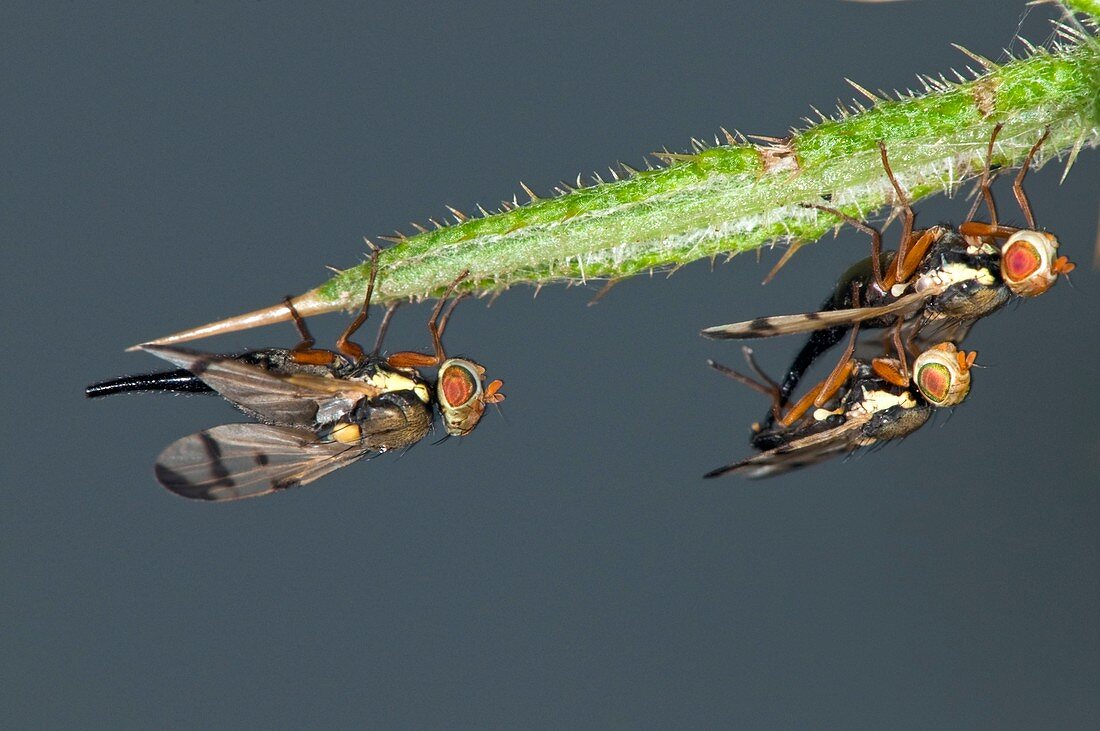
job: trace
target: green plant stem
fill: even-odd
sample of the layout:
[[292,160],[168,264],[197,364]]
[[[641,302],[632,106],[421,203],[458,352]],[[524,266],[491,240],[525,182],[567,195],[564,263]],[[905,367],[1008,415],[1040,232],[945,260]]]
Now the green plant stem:
[[1063,0],[1062,4],[1072,11],[1089,15],[1093,21],[1100,21],[1100,0]]
[[[692,153],[662,156],[668,167],[642,172],[627,171],[623,179],[589,185],[472,219],[456,212],[455,224],[405,237],[381,253],[373,302],[384,304],[439,296],[463,272],[470,273],[459,289],[485,295],[523,283],[538,285],[559,281],[615,280],[660,268],[674,268],[702,258],[741,253],[772,242],[798,245],[818,239],[837,225],[835,216],[800,205],[826,202],[860,218],[895,200],[880,160],[879,141],[885,144],[895,174],[912,200],[952,189],[981,170],[992,128],[1002,122],[993,163],[1017,166],[1045,128],[1051,129],[1038,163],[1069,151],[1070,164],[1082,147],[1095,145],[1100,135],[1100,50],[1091,38],[998,66],[972,55],[982,74],[967,82],[925,78],[925,91],[889,101],[868,95],[868,101],[788,136],[758,144],[727,134],[727,143]],[[328,282],[293,300],[303,316],[361,306],[371,266],[367,262],[343,271]],[[289,319],[286,308],[278,305],[156,341],[173,342]]]
[[[764,146],[737,144],[716,147],[673,161],[670,167],[532,202],[519,208],[416,235],[382,252],[375,296],[379,302],[418,298],[440,292],[463,271],[469,271],[477,289],[490,292],[524,282],[541,284],[563,279],[618,278],[721,254],[743,252],[774,241],[811,242],[835,226],[836,219],[798,206],[827,200],[847,211],[862,215],[890,202],[892,195],[879,160],[878,141],[884,141],[895,172],[914,200],[955,187],[961,179],[979,171],[993,125],[1004,122],[995,162],[1009,167],[1020,163],[1045,126],[1052,129],[1044,154],[1095,144],[1100,123],[1098,101],[1100,62],[1094,52],[1081,48],[1063,55],[1039,55],[1001,67],[976,80],[902,101],[884,102],[845,119],[824,121],[783,142]],[[321,297],[342,308],[362,302],[369,263],[344,271],[318,290]]]

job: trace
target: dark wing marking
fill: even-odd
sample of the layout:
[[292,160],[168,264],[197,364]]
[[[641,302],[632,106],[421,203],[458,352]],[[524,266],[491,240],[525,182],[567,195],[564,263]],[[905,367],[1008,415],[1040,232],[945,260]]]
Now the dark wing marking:
[[705,337],[716,339],[742,339],[763,338],[802,332],[810,332],[836,326],[841,326],[894,314],[917,311],[926,300],[938,293],[934,287],[921,292],[906,295],[886,305],[874,307],[855,308],[759,318],[748,321],[706,328],[700,332]]
[[359,446],[351,446],[337,442],[320,442],[312,433],[303,430],[260,424],[228,424],[201,431],[181,439],[168,446],[157,458],[155,472],[159,482],[173,492],[186,498],[223,501],[266,495],[281,489],[307,484],[330,472],[352,463],[370,452]]
[[319,409],[323,410],[327,421],[338,419],[349,411],[363,398],[376,396],[382,391],[362,381],[354,381],[304,374],[279,375],[271,373],[260,367],[243,363],[238,358],[163,346],[145,345],[143,349],[193,373],[221,395],[255,418],[270,424],[290,426],[315,426]]
[[786,444],[758,454],[736,463],[715,469],[706,474],[704,478],[713,478],[728,474],[738,474],[751,479],[775,476],[820,462],[831,457],[850,451],[859,446],[857,440],[861,435],[860,430],[868,420],[870,416],[854,416],[836,428],[794,440]]

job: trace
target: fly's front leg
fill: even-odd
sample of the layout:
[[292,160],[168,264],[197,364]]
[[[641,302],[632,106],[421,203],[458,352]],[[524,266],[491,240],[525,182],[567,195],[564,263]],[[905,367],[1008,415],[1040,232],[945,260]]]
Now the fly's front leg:
[[371,268],[365,297],[361,310],[355,318],[336,341],[336,348],[357,363],[364,358],[364,349],[359,345],[351,341],[350,337],[365,323],[368,317],[370,304],[376,279],[377,267],[380,250],[371,243]]
[[997,211],[991,188],[994,177],[991,172],[992,164],[992,157],[997,136],[1003,127],[1003,123],[999,123],[993,129],[987,147],[985,162],[979,185],[979,194],[975,196],[974,202],[967,216],[967,221],[973,221],[980,203],[984,200],[989,211],[991,225],[997,227]]
[[413,351],[405,351],[393,354],[386,360],[390,365],[396,367],[432,367],[441,365],[447,358],[441,341],[442,333],[446,326],[455,305],[451,306],[444,317],[440,320],[446,300],[452,295],[457,287],[468,275],[468,271],[464,271],[452,282],[448,289],[440,298],[434,308],[428,323],[428,327],[434,349],[434,355],[425,354]]
[[384,314],[378,331],[373,349],[371,353],[371,357],[377,357],[381,351],[383,342],[391,320],[393,315],[400,305],[400,302],[395,302],[389,306]]
[[1047,126],[1039,140],[1033,145],[1028,154],[1014,181],[1013,190],[1016,199],[1030,228],[1035,230],[1035,222],[1027,196],[1023,189],[1023,182],[1034,157],[1049,135],[1051,129]]
[[968,236],[985,237],[999,239],[1006,239],[1017,233],[1020,229],[1013,227],[1001,225],[989,224],[973,221],[967,221],[959,226],[959,232],[964,236]]

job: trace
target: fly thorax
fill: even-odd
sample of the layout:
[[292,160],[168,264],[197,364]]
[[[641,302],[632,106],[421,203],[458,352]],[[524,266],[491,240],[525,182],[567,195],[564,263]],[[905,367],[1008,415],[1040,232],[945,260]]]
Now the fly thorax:
[[990,244],[984,242],[978,245],[972,243],[967,246],[966,251],[967,255],[976,256],[985,255],[985,256],[998,254],[998,250]]
[[984,286],[993,286],[997,280],[987,267],[973,267],[961,262],[949,262],[920,276],[913,285],[914,291],[919,293],[932,289],[944,289],[954,284],[969,281],[973,281]]
[[870,415],[894,407],[901,407],[907,409],[915,407],[916,403],[908,390],[903,390],[900,394],[878,389],[873,390],[862,386],[863,398],[849,408],[849,413]]
[[412,391],[424,403],[429,403],[431,396],[427,385],[422,381],[397,372],[385,369],[378,369],[364,379],[368,384],[377,388],[383,392]]

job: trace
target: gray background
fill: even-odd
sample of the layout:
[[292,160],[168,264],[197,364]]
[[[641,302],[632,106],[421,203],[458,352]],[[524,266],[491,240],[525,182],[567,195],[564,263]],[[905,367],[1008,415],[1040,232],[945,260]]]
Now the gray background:
[[[562,179],[729,127],[779,135],[809,109],[853,96],[842,77],[887,89],[965,62],[950,40],[996,58],[1019,26],[1023,3],[945,1],[874,5],[785,1],[778,3],[535,5],[465,3],[461,9],[334,5],[309,11],[280,3],[5,6],[3,20],[4,417],[0,722],[21,727],[313,726],[367,722],[383,726],[1095,727],[1100,721],[1100,511],[1096,371],[1098,154],[1088,151],[1061,187],[1056,164],[1031,178],[1035,212],[1082,265],[1070,285],[983,322],[970,342],[982,362],[969,403],[901,444],[770,482],[700,481],[702,472],[747,453],[747,424],[764,413],[763,399],[707,370],[707,356],[735,363],[737,347],[698,338],[700,326],[814,306],[867,242],[851,232],[800,253],[772,286],[758,285],[779,252],[622,284],[598,307],[584,306],[596,289],[513,289],[491,307],[463,305],[447,340],[504,379],[509,400],[470,437],[354,466],[305,489],[255,501],[217,506],[180,501],[153,482],[152,459],[172,439],[237,416],[218,399],[136,397],[86,403],[81,388],[90,381],[158,365],[121,349],[139,340],[274,302],[326,279],[323,267],[360,261],[363,236],[512,195],[520,178],[541,192]],[[426,307],[402,310],[389,346],[423,347]],[[205,343],[215,349],[293,343],[288,325]],[[943,200],[921,207],[924,223],[962,217],[965,201]],[[1034,9],[1022,25],[1031,40],[1045,40],[1050,9]],[[797,345],[776,340],[759,351],[776,371]],[[331,342],[346,320],[334,315],[315,322],[321,342]]]

